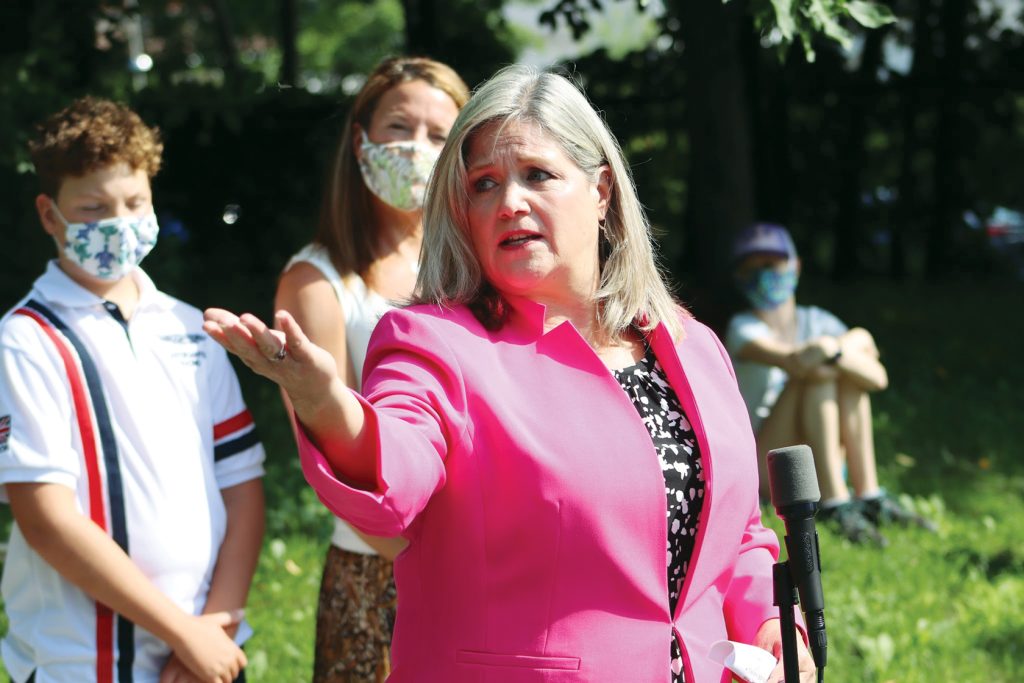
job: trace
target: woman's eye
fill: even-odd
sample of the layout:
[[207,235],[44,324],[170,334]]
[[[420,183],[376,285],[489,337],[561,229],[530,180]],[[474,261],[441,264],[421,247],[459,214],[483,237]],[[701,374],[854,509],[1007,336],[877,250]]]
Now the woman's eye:
[[473,181],[472,185],[474,192],[484,192],[496,186],[495,181],[489,177],[482,177]]
[[554,177],[549,173],[543,169],[533,168],[527,172],[527,179],[532,182],[542,181]]

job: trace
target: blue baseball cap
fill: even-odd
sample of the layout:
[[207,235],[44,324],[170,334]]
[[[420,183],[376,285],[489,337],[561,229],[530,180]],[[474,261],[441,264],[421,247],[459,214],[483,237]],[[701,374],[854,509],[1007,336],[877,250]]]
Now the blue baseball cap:
[[752,254],[772,254],[788,259],[794,259],[797,254],[795,245],[787,229],[781,225],[769,223],[758,223],[741,230],[735,237],[732,248],[732,259],[734,264]]

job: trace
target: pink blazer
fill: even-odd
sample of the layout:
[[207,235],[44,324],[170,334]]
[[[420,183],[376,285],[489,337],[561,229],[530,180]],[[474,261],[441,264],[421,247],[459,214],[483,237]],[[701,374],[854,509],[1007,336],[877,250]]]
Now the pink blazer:
[[299,437],[303,473],[329,510],[372,535],[404,535],[411,543],[395,560],[398,606],[391,681],[648,683],[670,681],[670,638],[681,637],[687,682],[729,681],[729,675],[707,657],[712,642],[726,638],[750,643],[762,622],[778,615],[772,604],[771,567],[778,554],[778,538],[759,521],[754,437],[724,349],[708,328],[686,317],[684,338],[676,344],[663,325],[649,339],[696,432],[706,479],[706,495],[695,552],[676,613],[669,614],[666,560],[666,506],[663,476],[649,434],[624,391],[569,322],[543,333],[543,306],[516,299],[511,319],[497,332],[486,331],[465,307],[444,310],[422,306],[390,312],[381,320],[371,341],[363,384],[368,425],[379,437],[376,491],[348,488],[308,439]]

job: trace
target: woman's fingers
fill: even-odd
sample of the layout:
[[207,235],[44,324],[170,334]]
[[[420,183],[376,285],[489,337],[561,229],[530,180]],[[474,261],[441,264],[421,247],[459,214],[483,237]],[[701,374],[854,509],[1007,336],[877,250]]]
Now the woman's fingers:
[[227,350],[237,356],[248,366],[256,372],[275,379],[272,365],[276,364],[286,356],[283,335],[270,329],[256,317],[248,313],[238,316],[222,309],[208,309],[204,314],[204,331]]
[[331,355],[311,342],[291,315],[281,310],[275,316],[276,329],[272,329],[257,317],[248,313],[237,316],[221,309],[208,309],[204,315],[204,330],[227,350],[235,355],[253,371],[277,383],[289,396],[293,405],[317,403],[328,394],[331,382],[337,378],[337,371]]
[[239,318],[239,322],[247,329],[255,347],[264,360],[271,362],[281,362],[287,355],[287,348],[284,335],[281,331],[271,329],[261,320],[252,314],[244,313]]
[[308,338],[290,313],[284,310],[278,310],[275,315],[275,327],[279,330],[288,353],[292,355],[297,361],[304,362],[310,360],[309,353],[311,345]]

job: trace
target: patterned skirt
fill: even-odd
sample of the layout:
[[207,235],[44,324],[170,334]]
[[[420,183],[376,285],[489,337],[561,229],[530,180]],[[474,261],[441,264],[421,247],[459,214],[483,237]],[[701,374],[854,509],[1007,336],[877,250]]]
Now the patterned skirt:
[[320,590],[317,617],[313,683],[382,683],[390,673],[390,647],[395,614],[396,595],[391,562],[379,556],[349,552],[332,545],[327,553]]

